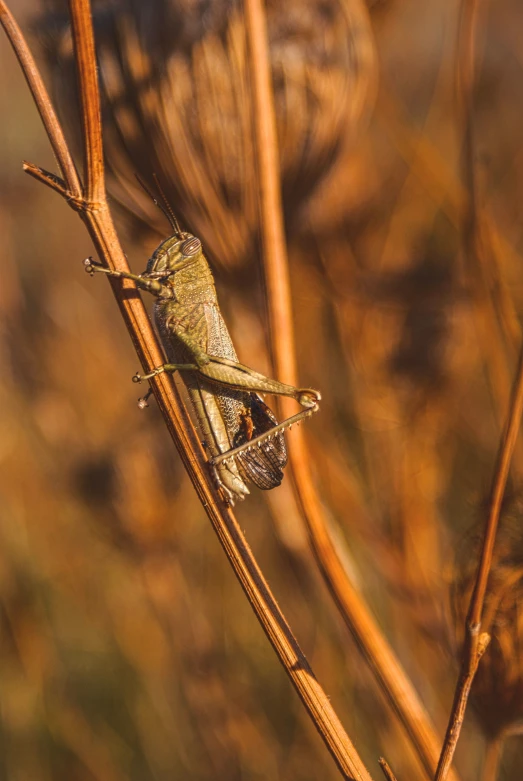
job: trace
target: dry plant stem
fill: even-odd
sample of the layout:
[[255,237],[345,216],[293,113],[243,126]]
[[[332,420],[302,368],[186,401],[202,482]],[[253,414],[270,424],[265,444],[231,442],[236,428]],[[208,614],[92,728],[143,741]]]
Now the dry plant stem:
[[480,633],[484,602],[504,493],[509,474],[512,457],[519,432],[523,410],[523,349],[521,354],[505,432],[500,445],[497,464],[494,477],[489,510],[475,584],[470,603],[465,626],[465,639],[460,673],[435,781],[444,781],[447,777],[461,730],[471,685],[480,659],[484,652],[490,638],[486,633]]
[[80,87],[80,95],[83,131],[84,153],[84,167],[85,199],[92,204],[96,204],[105,199],[105,186],[100,98],[99,92],[94,37],[92,28],[90,3],[69,0],[69,4],[75,51],[75,60]]
[[[231,512],[225,508],[210,479],[206,461],[194,428],[171,380],[166,374],[159,374],[152,382],[154,393],[169,430],[195,488],[234,570],[264,630],[319,732],[335,760],[344,778],[371,781],[323,690],[317,681],[272,594]],[[64,141],[61,147],[64,161],[63,171],[67,184],[62,186],[58,177],[31,165],[26,165],[26,171],[62,194],[74,209],[78,210],[87,227],[101,259],[109,268],[126,271],[128,267],[113,224],[106,200],[99,114],[99,101],[90,6],[88,0],[71,0],[70,4],[83,114],[86,119],[84,137],[87,171],[87,187],[83,197],[81,189],[73,193],[70,178],[72,159]],[[149,371],[163,362],[163,357],[140,297],[132,283],[111,280],[114,293],[144,370]],[[42,106],[42,116],[51,119],[44,124],[54,149],[61,145],[63,136],[41,78],[26,78],[38,106]],[[25,72],[36,73],[36,67],[21,34],[5,4],[0,0],[0,19]]]
[[[63,179],[33,164],[24,161],[23,166],[23,170],[37,180],[48,186],[56,192],[63,196],[64,198],[68,198],[70,194]],[[80,194],[78,197],[80,207],[83,203],[83,199]]]
[[380,766],[387,781],[397,781],[396,777],[393,772],[388,763],[383,757],[378,760]]
[[80,197],[82,193],[77,171],[73,160],[69,152],[66,140],[56,114],[48,97],[39,71],[19,27],[4,2],[0,0],[0,21],[8,37],[22,68],[23,73],[34,99],[43,124],[51,143],[55,155],[68,189],[73,196]]
[[490,641],[490,637],[486,632],[480,635],[478,626],[472,629],[467,624],[467,633],[463,653],[462,665],[453,703],[452,709],[443,745],[442,751],[435,776],[435,781],[442,781],[446,779],[450,770],[457,743],[461,732],[471,687],[479,662]]
[[[323,509],[315,488],[309,466],[310,460],[301,427],[294,431],[290,457],[293,479],[315,557],[327,585],[343,617],[391,705],[398,715],[416,750],[428,777],[432,778],[437,764],[441,742],[416,692],[359,593],[350,581],[330,537]],[[261,218],[272,350],[276,376],[283,381],[296,385],[297,375],[289,275],[282,212],[277,138],[265,15],[261,0],[245,0],[247,34],[252,66],[257,158],[261,193]],[[281,399],[285,418],[291,413],[286,401]]]
[[[523,351],[522,347],[505,430],[500,446],[491,494],[489,510],[475,584],[466,620],[464,645],[460,672],[446,734],[434,781],[445,781],[449,770],[460,734],[472,682],[480,659],[488,643],[488,635],[480,633],[485,596],[503,498],[521,423],[523,408]],[[465,177],[467,181],[469,201],[464,221],[464,243],[466,252],[478,254],[481,250],[481,225],[478,213],[475,175],[473,125],[474,45],[479,3],[475,0],[463,0],[461,12],[457,51],[457,74],[458,94],[463,103],[465,122]]]

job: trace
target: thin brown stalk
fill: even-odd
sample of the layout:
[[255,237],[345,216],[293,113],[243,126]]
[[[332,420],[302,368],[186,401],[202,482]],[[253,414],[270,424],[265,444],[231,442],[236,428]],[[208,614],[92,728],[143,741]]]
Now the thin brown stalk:
[[471,629],[467,623],[467,632],[463,655],[462,665],[447,729],[440,758],[435,776],[435,781],[443,781],[449,773],[457,744],[461,731],[472,683],[480,660],[490,641],[490,636],[486,633],[479,634],[479,630]]
[[[70,195],[64,180],[50,172],[31,163],[24,161],[23,164],[23,170],[37,180],[48,186],[63,197],[67,199]],[[80,202],[84,202],[81,196],[79,197]]]
[[[215,531],[261,625],[344,778],[372,781],[309,665],[266,582],[231,511],[225,508],[211,480],[204,455],[194,428],[171,379],[162,373],[152,381],[153,391],[173,440]],[[65,162],[62,170],[70,192],[61,190],[58,178],[34,166],[25,166],[30,174],[46,184],[55,183],[55,187],[80,214],[88,229],[101,260],[111,269],[128,270],[127,262],[116,234],[106,199],[97,80],[91,14],[89,0],[70,0],[73,34],[84,120],[84,147],[86,151],[86,187],[73,192],[69,162],[71,158],[42,80],[34,75],[37,70],[21,33],[4,3],[0,0],[0,20],[18,57],[43,118],[47,133],[54,149],[60,148]],[[163,356],[140,297],[133,283],[111,280],[114,294],[144,370],[149,371],[163,362]]]
[[[360,594],[350,580],[331,538],[320,499],[316,491],[309,466],[310,458],[302,431],[299,427],[293,434],[290,460],[297,499],[306,523],[313,552],[324,579],[346,623],[387,698],[399,718],[415,748],[428,777],[432,778],[438,759],[441,742],[415,690]],[[276,376],[287,383],[298,384],[289,274],[282,213],[277,142],[265,13],[261,0],[245,0],[247,36],[251,55],[256,137],[256,150],[261,193],[260,206],[272,351]],[[286,417],[290,412],[287,401],[282,399],[281,407]]]
[[436,775],[434,781],[443,781],[447,777],[461,730],[471,685],[480,659],[486,649],[490,638],[487,633],[480,633],[486,592],[503,499],[510,470],[512,457],[519,432],[523,411],[523,349],[522,349],[505,430],[500,446],[494,476],[489,510],[474,589],[472,594],[466,621],[464,646],[462,654],[462,663],[446,734]]
[[[465,628],[465,639],[462,655],[461,667],[442,750],[434,781],[444,781],[448,774],[459,738],[471,687],[478,665],[490,638],[486,633],[481,633],[481,625],[486,592],[501,509],[514,451],[517,442],[523,410],[523,349],[521,347],[518,370],[514,383],[505,431],[501,441],[493,481],[489,510],[474,588],[471,597]],[[473,103],[475,72],[475,41],[479,9],[478,0],[462,0],[457,49],[457,88],[464,119],[464,176],[468,190],[468,201],[464,215],[463,236],[464,252],[469,261],[482,259],[482,224],[477,192],[473,112]]]
[[84,149],[84,166],[85,198],[90,203],[96,203],[105,197],[104,165],[103,156],[103,143],[101,129],[101,112],[93,28],[91,22],[91,11],[89,3],[69,0],[69,5],[75,53],[75,59],[79,82],[82,86],[80,94]]
[[397,781],[396,777],[388,763],[383,757],[378,760],[380,766],[387,781]]
[[0,21],[10,41],[12,47],[20,63],[22,71],[31,92],[58,163],[68,189],[73,196],[81,196],[81,187],[77,171],[72,157],[69,151],[65,137],[59,121],[52,105],[48,98],[44,84],[38,69],[23,35],[14,18],[3,1],[0,0]]

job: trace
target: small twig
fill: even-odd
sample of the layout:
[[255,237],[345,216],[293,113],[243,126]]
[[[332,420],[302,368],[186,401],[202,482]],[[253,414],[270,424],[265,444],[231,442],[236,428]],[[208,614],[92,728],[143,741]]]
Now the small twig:
[[[211,480],[207,462],[189,416],[171,379],[163,372],[150,382],[162,413],[186,469],[233,569],[278,657],[314,723],[345,779],[359,781],[372,781],[357,755],[327,697],[315,677],[263,576],[231,511],[225,508]],[[56,177],[31,164],[25,166],[27,172],[61,194],[80,214],[88,229],[102,262],[111,269],[128,271],[128,266],[113,225],[106,198],[93,37],[89,0],[70,0],[73,32],[84,118],[84,147],[86,151],[87,183],[85,198],[79,183],[72,180],[68,162],[71,158],[42,80],[34,75],[37,71],[21,33],[4,3],[0,0],[0,18],[25,73],[28,68],[31,72],[31,80],[26,76],[37,105],[42,107],[41,113],[51,143],[55,149],[63,143],[62,153],[65,161],[63,170],[66,186]],[[112,288],[145,373],[164,362],[163,356],[140,297],[133,283],[128,281],[112,280]]]
[[37,180],[54,190],[65,198],[69,197],[71,194],[68,190],[65,181],[56,175],[32,163],[24,161],[22,165],[24,171]]
[[[330,536],[323,509],[312,479],[309,454],[302,429],[298,428],[294,434],[289,456],[296,493],[306,523],[313,552],[324,579],[345,621],[388,700],[399,717],[416,750],[428,777],[432,778],[438,759],[441,742],[416,692],[360,594],[351,582]],[[298,384],[289,272],[283,223],[275,116],[264,9],[261,0],[245,0],[246,27],[252,65],[256,151],[261,192],[260,205],[271,341],[276,377],[294,385]],[[283,417],[288,417],[292,412],[286,400],[282,398]]]
[[380,766],[387,781],[397,781],[396,777],[389,765],[387,761],[382,757],[378,761]]
[[62,196],[73,209],[79,212],[95,212],[98,208],[100,204],[88,202],[82,195],[78,196],[74,194],[67,189],[65,181],[55,174],[44,169],[32,163],[24,161],[22,165],[24,172],[28,174]]
[[446,778],[451,766],[456,747],[460,736],[471,687],[479,662],[490,641],[490,636],[486,633],[479,634],[467,625],[467,635],[463,653],[462,665],[447,729],[440,758],[435,776],[435,781],[442,781]]

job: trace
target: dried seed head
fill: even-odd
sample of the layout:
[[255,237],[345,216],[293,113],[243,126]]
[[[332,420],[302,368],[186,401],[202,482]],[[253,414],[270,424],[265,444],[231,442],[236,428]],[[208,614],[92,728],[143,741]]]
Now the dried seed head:
[[[481,630],[491,635],[491,642],[480,662],[472,687],[471,698],[486,735],[493,738],[523,718],[523,497],[517,497],[504,509],[498,532],[487,592]],[[455,637],[459,647],[463,641],[465,621],[470,598],[476,575],[476,570],[483,532],[475,529],[462,544],[456,558],[452,589],[452,613]]]
[[[258,184],[253,142],[253,111],[249,54],[246,41],[243,5],[239,0],[169,0],[149,4],[139,0],[122,0],[93,7],[102,93],[105,149],[114,192],[120,202],[130,206],[128,214],[138,222],[135,203],[139,199],[143,223],[153,219],[164,234],[165,227],[145,202],[135,182],[134,172],[149,182],[153,171],[161,172],[167,196],[182,224],[189,225],[218,262],[231,267],[249,259],[256,247],[258,215]],[[309,0],[289,0],[285,3],[269,0],[266,5],[285,210],[289,226],[331,166],[345,139],[352,134],[366,104],[369,84],[374,84],[375,58],[367,12],[360,0]],[[54,12],[38,22],[38,31],[47,30],[47,53],[54,81],[54,92],[64,113],[76,109],[74,68],[67,67],[71,59],[70,32],[64,17]],[[61,0],[54,1],[61,11]]]

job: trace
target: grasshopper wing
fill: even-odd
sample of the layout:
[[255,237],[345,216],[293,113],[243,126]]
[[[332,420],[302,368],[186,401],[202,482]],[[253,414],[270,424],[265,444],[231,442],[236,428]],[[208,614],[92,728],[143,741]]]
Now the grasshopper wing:
[[[247,479],[261,489],[268,490],[280,485],[283,478],[283,469],[287,462],[287,452],[283,432],[280,431],[270,438],[249,450],[241,452],[236,458]],[[233,447],[248,443],[249,439],[269,431],[278,423],[271,410],[256,393],[250,393],[250,417],[252,424],[251,430],[247,432],[245,427],[240,427],[234,439]]]

